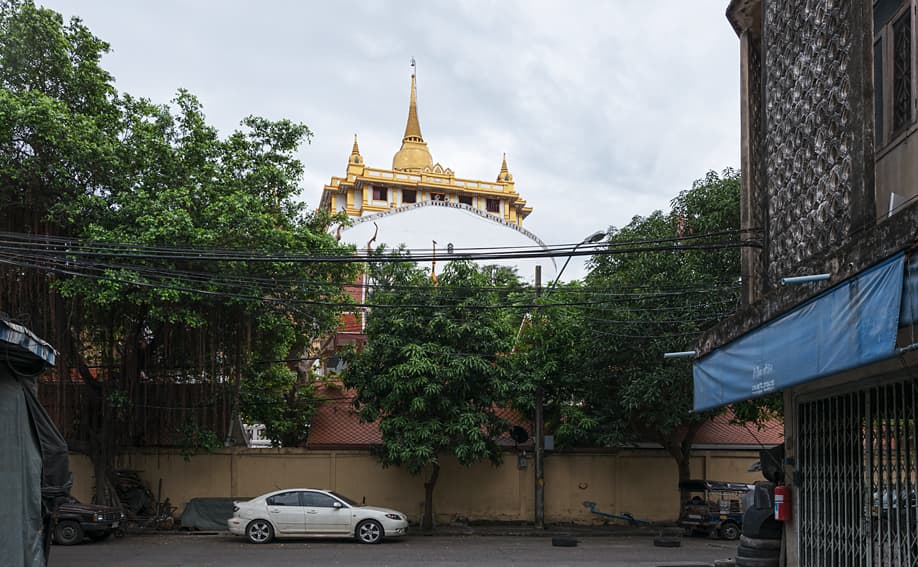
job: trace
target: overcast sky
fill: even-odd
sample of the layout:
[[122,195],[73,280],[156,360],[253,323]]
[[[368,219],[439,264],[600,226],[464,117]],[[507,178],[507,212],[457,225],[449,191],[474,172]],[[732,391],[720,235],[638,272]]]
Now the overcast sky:
[[413,1],[336,0],[332,1],[35,0],[68,16],[76,15],[113,48],[102,64],[115,76],[117,89],[165,103],[182,87],[200,97],[209,121],[226,134],[247,114],[301,121],[315,133],[312,144],[303,148],[303,200],[314,207],[331,175],[343,175],[355,132],[367,165],[388,168],[400,145],[407,114],[411,57],[417,59],[419,114],[422,132],[434,159],[464,178],[494,180],[504,151],[519,192],[534,210],[524,225],[550,244],[576,242],[598,229],[627,224],[633,216],[667,208],[670,199],[708,171],[739,166],[739,44],[724,15],[727,0]]

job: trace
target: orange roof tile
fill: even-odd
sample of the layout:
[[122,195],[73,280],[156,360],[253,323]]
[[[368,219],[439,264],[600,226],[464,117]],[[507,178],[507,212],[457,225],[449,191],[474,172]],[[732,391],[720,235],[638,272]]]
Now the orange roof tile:
[[773,446],[784,442],[784,425],[782,420],[774,420],[767,422],[760,428],[754,424],[734,424],[730,422],[734,415],[729,411],[715,417],[700,428],[696,434],[693,444],[698,445],[736,445]]
[[[362,423],[353,405],[354,391],[322,388],[318,395],[326,400],[319,408],[312,421],[307,446],[311,448],[366,448],[381,444],[382,437],[376,423]],[[754,446],[772,446],[783,442],[783,422],[779,420],[770,421],[760,428],[755,425],[731,424],[732,412],[717,416],[697,430],[693,445]],[[496,413],[513,425],[520,425],[532,435],[532,424],[524,415],[513,409],[499,408]]]

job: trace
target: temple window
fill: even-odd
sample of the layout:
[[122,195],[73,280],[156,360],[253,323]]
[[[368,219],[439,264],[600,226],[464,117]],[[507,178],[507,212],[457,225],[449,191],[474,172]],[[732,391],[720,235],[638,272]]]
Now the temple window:
[[402,203],[415,203],[417,199],[416,192],[415,190],[402,190]]
[[486,211],[494,213],[500,213],[500,199],[486,199]]
[[387,201],[387,188],[383,187],[373,187],[373,200],[380,201]]

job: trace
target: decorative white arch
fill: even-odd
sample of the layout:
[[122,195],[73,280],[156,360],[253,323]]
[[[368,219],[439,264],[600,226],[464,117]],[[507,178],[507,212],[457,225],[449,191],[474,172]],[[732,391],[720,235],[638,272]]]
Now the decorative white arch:
[[[357,226],[426,207],[437,207],[453,209],[471,214],[506,228],[512,229],[538,245],[544,250],[548,251],[547,245],[536,235],[530,231],[506,220],[477,208],[461,203],[431,200],[408,204],[384,211],[364,216],[353,218],[351,225],[338,227],[339,234]],[[556,273],[557,265],[555,257],[549,257]]]

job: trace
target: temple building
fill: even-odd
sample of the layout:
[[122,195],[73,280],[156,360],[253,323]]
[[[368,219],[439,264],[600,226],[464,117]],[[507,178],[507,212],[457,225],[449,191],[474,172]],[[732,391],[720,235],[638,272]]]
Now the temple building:
[[[319,207],[335,212],[346,212],[351,222],[332,228],[340,241],[352,244],[359,250],[384,245],[391,249],[404,245],[410,250],[433,250],[444,253],[439,267],[448,262],[450,251],[466,248],[508,247],[524,249],[545,248],[544,242],[521,225],[532,210],[517,192],[504,155],[495,181],[457,178],[452,169],[435,162],[421,132],[418,110],[416,74],[412,63],[408,117],[401,146],[393,157],[391,168],[367,167],[355,136],[344,177],[333,177],[323,189]],[[344,346],[360,346],[365,340],[366,310],[360,307],[354,312],[344,313],[337,333],[323,341],[317,350],[322,361],[320,372],[339,370],[341,363],[336,354]],[[513,268],[524,279],[532,278],[538,263],[547,282],[557,271],[554,258],[497,260],[487,262]],[[366,303],[366,281],[361,280],[346,288],[357,304]]]
[[391,168],[376,168],[367,166],[359,149],[356,135],[344,177],[332,177],[330,183],[325,185],[319,206],[332,211],[343,211],[352,217],[361,217],[411,206],[417,207],[427,203],[464,205],[473,210],[518,226],[533,211],[516,191],[512,175],[509,171],[505,155],[495,181],[458,178],[451,169],[433,160],[430,150],[421,133],[417,104],[416,73],[411,74],[410,102],[407,122],[400,149],[394,155]]

